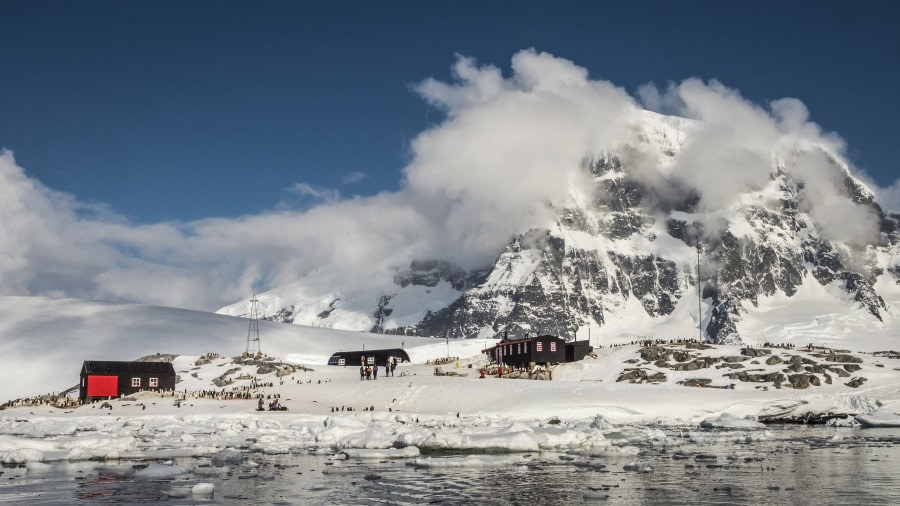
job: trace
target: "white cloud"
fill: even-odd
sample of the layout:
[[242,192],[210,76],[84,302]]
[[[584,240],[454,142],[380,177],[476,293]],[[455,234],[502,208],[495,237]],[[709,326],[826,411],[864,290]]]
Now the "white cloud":
[[311,198],[317,201],[328,203],[334,202],[340,200],[340,195],[339,191],[332,189],[316,187],[304,182],[298,182],[288,188],[288,191],[301,197],[302,198]]
[[875,191],[879,202],[885,208],[894,212],[900,213],[900,180],[896,180],[892,185],[884,188],[875,187]]
[[[556,219],[550,204],[565,200],[571,185],[590,187],[582,166],[583,159],[636,142],[635,123],[647,117],[637,100],[612,83],[590,79],[586,70],[567,60],[528,49],[514,55],[508,78],[496,67],[458,56],[451,84],[427,79],[413,89],[429,103],[446,111],[446,120],[414,138],[400,191],[368,197],[343,198],[338,191],[296,182],[288,191],[312,203],[308,210],[281,210],[246,217],[135,225],[103,208],[88,208],[71,196],[55,192],[25,174],[8,151],[0,154],[0,293],[119,299],[212,310],[244,297],[254,289],[290,285],[319,269],[328,269],[337,288],[389,283],[393,268],[416,258],[441,258],[472,268],[492,262],[511,235]],[[651,153],[638,154],[640,177],[664,193],[678,187],[698,193],[705,210],[725,208],[739,193],[764,185],[776,163],[783,163],[793,176],[807,183],[807,208],[825,233],[850,240],[866,237],[871,228],[843,226],[839,218],[849,215],[866,224],[873,220],[867,210],[838,198],[843,144],[836,136],[822,133],[799,100],[782,98],[763,109],[716,81],[690,79],[661,91],[649,84],[637,91],[644,107],[698,120],[687,123],[688,139],[671,166],[663,167]],[[898,202],[897,185],[876,191],[884,202]],[[356,183],[366,175],[359,171],[345,176],[343,184]]]
[[361,181],[367,177],[366,173],[358,171],[342,176],[342,183],[345,185],[354,184]]

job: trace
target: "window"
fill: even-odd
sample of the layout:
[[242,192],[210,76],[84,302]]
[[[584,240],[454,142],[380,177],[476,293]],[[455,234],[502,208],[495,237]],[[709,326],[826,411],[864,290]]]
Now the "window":
[[536,345],[536,352],[542,352],[542,342],[539,341],[535,343]]
[[344,358],[339,358],[338,361],[338,365],[342,366],[346,365],[346,359]]
[[374,365],[375,361],[375,357],[374,356],[371,356],[367,357],[367,363],[370,365]]
[[517,346],[517,353],[520,354],[522,353],[522,346],[520,342]]
[[528,344],[526,341],[524,344],[524,353],[528,354]]
[[158,378],[152,377],[151,376],[148,383],[149,387],[157,387],[159,386],[159,382]]
[[555,352],[556,350],[556,342],[550,342],[550,350],[551,352]]
[[131,386],[134,387],[140,387],[141,385],[141,379],[138,377],[135,377],[131,378]]

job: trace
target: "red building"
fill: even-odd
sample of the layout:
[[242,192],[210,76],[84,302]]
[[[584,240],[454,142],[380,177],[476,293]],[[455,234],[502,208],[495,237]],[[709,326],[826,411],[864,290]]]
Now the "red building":
[[81,370],[79,390],[79,396],[84,402],[96,398],[109,398],[132,394],[141,391],[155,391],[174,390],[177,379],[173,366],[167,362],[85,361]]

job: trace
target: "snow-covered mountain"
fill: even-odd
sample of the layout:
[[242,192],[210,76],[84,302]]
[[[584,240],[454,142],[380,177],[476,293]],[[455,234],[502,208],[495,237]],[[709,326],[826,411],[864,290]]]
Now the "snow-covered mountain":
[[[464,338],[540,332],[584,339],[591,333],[605,343],[644,337],[702,337],[717,342],[761,341],[770,333],[782,333],[837,311],[878,332],[890,333],[900,315],[900,215],[884,211],[831,145],[785,136],[767,158],[752,160],[769,168],[766,180],[740,181],[740,191],[728,192],[731,187],[691,143],[709,127],[692,120],[641,111],[633,123],[632,142],[584,158],[582,179],[572,181],[566,201],[548,203],[556,220],[517,231],[492,265],[468,271],[440,259],[420,259],[394,269],[383,283],[359,283],[368,288],[339,287],[329,281],[330,266],[323,266],[293,286],[278,287],[260,295],[266,319],[350,330]],[[246,301],[219,310],[223,314],[240,315],[249,312]],[[811,325],[809,332],[835,332],[834,327]],[[748,156],[740,147],[733,149],[737,165]],[[793,319],[777,311],[791,304]],[[778,313],[779,328],[766,325]],[[692,169],[701,164],[707,173]]]

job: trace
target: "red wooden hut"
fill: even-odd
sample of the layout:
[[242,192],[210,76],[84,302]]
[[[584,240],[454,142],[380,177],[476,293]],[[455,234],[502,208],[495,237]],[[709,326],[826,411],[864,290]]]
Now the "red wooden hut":
[[79,389],[79,397],[84,401],[89,401],[94,398],[109,398],[122,396],[145,390],[157,391],[168,390],[174,390],[177,379],[173,366],[168,362],[137,362],[115,361],[85,361],[81,371]]

